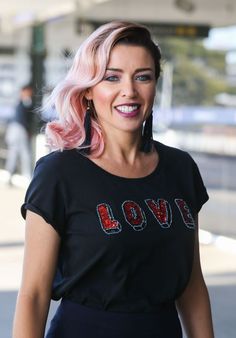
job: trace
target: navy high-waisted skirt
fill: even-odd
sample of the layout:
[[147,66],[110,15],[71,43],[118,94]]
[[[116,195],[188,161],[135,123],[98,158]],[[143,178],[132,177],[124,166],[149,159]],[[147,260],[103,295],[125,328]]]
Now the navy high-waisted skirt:
[[180,323],[176,309],[174,304],[166,306],[156,313],[147,313],[141,314],[109,312],[107,311],[99,310],[75,303],[68,300],[62,300],[53,319],[52,319],[48,333],[46,334],[46,338],[182,338],[182,332]]

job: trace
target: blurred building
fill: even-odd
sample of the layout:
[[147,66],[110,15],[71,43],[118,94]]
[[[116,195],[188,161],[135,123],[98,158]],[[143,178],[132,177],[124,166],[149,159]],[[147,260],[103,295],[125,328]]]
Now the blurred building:
[[[93,23],[97,24],[115,19],[139,21],[152,26],[154,34],[184,35],[193,38],[197,35],[206,36],[210,27],[235,24],[236,10],[234,0],[216,2],[212,0],[176,0],[172,1],[146,0],[144,4],[142,0],[50,0],[41,2],[34,0],[19,0],[8,3],[0,0],[1,11],[0,16],[0,117],[11,114],[10,110],[17,98],[17,94],[20,87],[31,79],[32,59],[39,50],[43,53],[44,77],[43,81],[46,86],[52,87],[63,77],[70,64],[71,58],[85,36],[89,34],[94,27]],[[32,27],[38,24],[40,29]]]
[[[32,30],[31,26],[26,26],[6,34],[0,34],[0,119],[4,119],[11,116],[14,105],[17,100],[19,88],[23,85],[31,80],[32,62],[31,63],[32,41]],[[77,26],[73,15],[63,17],[55,18],[46,22],[44,26],[43,39],[44,48],[46,52],[46,57],[44,63],[44,78],[46,86],[54,86],[65,74],[70,64],[71,57],[77,49],[81,42],[87,34],[89,29],[83,32],[77,30]]]

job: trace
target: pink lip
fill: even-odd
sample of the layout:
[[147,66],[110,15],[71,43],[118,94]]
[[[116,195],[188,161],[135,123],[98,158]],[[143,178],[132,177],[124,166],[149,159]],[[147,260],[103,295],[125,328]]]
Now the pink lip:
[[[126,118],[134,117],[138,115],[140,108],[141,105],[137,103],[122,103],[124,104],[117,105],[115,106],[116,112],[117,110],[117,113]],[[122,105],[131,106],[137,105],[138,107],[139,108],[133,111],[128,113],[124,113],[120,111],[117,108],[120,106],[124,106]]]
[[125,106],[123,105],[127,106],[131,106],[138,105],[136,106],[140,107],[140,104],[136,102],[131,103],[131,102],[127,103],[123,103],[115,106],[116,107]]
[[134,117],[138,115],[139,111],[139,109],[137,109],[133,111],[128,113],[124,113],[115,108],[117,112],[117,113],[126,118]]

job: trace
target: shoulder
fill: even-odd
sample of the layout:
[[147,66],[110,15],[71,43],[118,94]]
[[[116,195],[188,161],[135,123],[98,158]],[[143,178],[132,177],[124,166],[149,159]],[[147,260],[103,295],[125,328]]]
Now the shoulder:
[[16,112],[23,112],[25,107],[24,106],[22,102],[23,101],[19,101],[15,108]]
[[165,172],[168,173],[173,176],[183,177],[185,179],[191,179],[191,175],[192,176],[194,171],[198,170],[197,164],[195,162],[189,153],[180,149],[174,147],[168,146],[162,143],[155,141],[155,146],[159,154],[160,160],[164,166],[165,168]]
[[57,187],[61,188],[65,186],[65,182],[72,177],[71,173],[72,169],[71,168],[75,167],[73,161],[77,152],[73,149],[74,150],[56,151],[52,152],[40,158],[36,163],[31,182],[29,188],[30,191],[43,191],[46,193]]
[[51,152],[50,153],[46,155],[41,157],[36,163],[36,165],[40,165],[43,164],[48,166],[52,166],[63,165],[64,162],[69,161],[74,161],[72,160],[76,157],[80,157],[81,156],[77,150],[75,149],[72,149],[68,150],[64,150],[62,151],[58,150]]
[[155,142],[156,148],[160,155],[161,160],[163,159],[164,164],[164,168],[163,172],[167,175],[170,182],[175,183],[179,190],[185,197],[186,201],[188,201],[190,206],[192,206],[196,213],[198,213],[203,205],[208,199],[208,195],[205,187],[198,167],[196,163],[189,153],[179,149],[173,147],[167,146],[159,142]]
[[74,161],[78,161],[82,155],[79,154],[76,149],[70,149],[72,150],[54,151],[42,157],[36,162],[35,171],[39,171],[44,173],[46,174],[50,174],[54,173],[57,176],[72,166]]
[[160,157],[164,157],[166,162],[174,163],[176,165],[182,165],[187,163],[191,164],[193,161],[192,157],[191,156],[188,152],[182,150],[174,147],[168,146],[160,142],[156,141],[154,141],[155,149],[156,147],[158,154],[159,152]]

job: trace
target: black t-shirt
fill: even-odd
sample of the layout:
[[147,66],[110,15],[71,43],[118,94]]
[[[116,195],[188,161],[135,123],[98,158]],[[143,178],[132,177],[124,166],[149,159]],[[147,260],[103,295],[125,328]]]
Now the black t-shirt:
[[57,300],[63,297],[85,305],[110,311],[127,312],[153,312],[164,303],[174,301],[183,291],[191,274],[196,226],[194,220],[201,207],[207,201],[208,196],[196,164],[188,153],[154,142],[160,158],[159,164],[151,174],[142,178],[124,178],[109,173],[81,154],[76,149],[50,153],[39,160],[36,166],[33,179],[26,194],[25,202],[22,207],[22,214],[24,218],[28,209],[37,213],[56,229],[61,237],[61,245],[56,276],[53,283],[52,298]]

